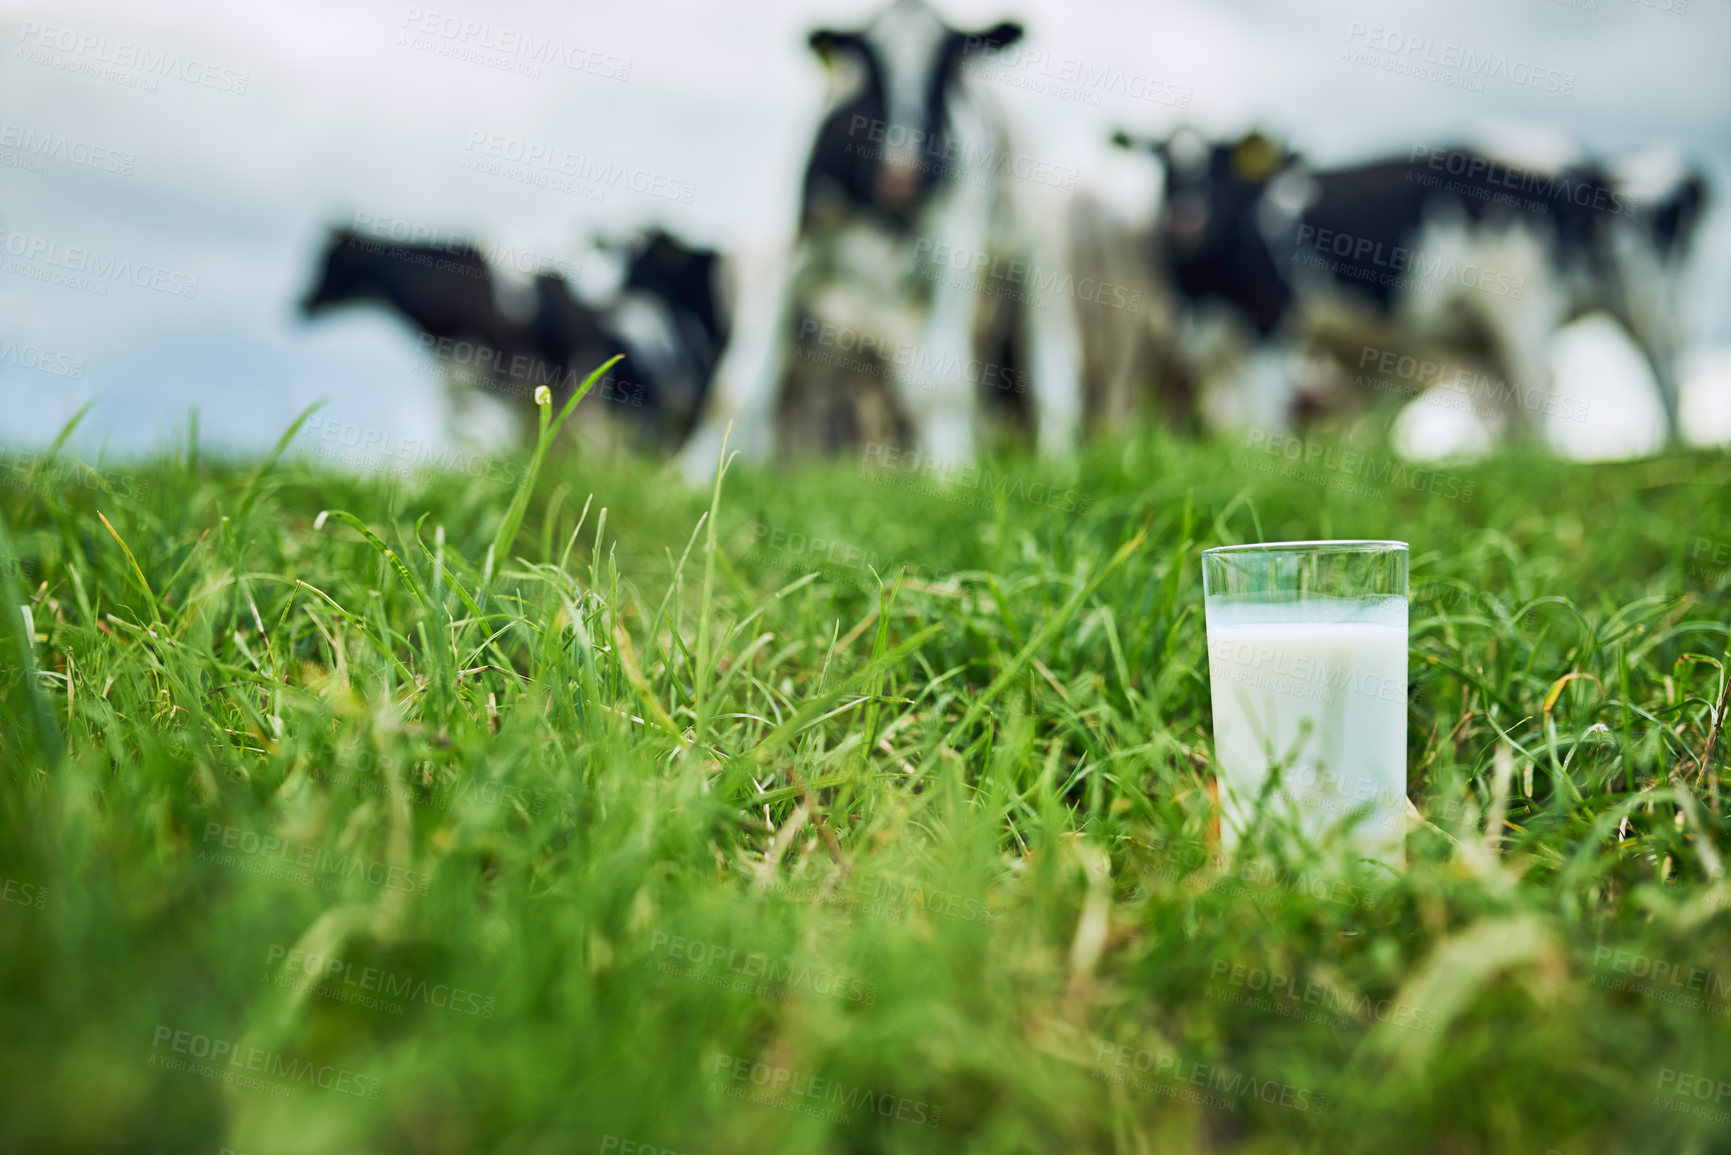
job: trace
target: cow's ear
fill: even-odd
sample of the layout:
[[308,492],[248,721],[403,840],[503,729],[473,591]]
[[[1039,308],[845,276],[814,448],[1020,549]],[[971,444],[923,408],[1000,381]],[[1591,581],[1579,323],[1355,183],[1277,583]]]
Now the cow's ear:
[[1006,21],[980,32],[967,35],[965,39],[965,49],[996,51],[1019,41],[1024,36],[1024,26],[1017,22]]
[[1700,211],[1709,203],[1710,191],[1707,175],[1699,168],[1691,168],[1680,189],[1680,193],[1684,201],[1695,211]]
[[843,51],[857,46],[859,38],[853,33],[824,29],[816,29],[809,34],[808,43],[812,50],[827,64]]
[[1232,158],[1234,170],[1239,178],[1254,183],[1263,183],[1271,179],[1296,159],[1296,155],[1272,138],[1259,131],[1253,130],[1241,139],[1234,148]]

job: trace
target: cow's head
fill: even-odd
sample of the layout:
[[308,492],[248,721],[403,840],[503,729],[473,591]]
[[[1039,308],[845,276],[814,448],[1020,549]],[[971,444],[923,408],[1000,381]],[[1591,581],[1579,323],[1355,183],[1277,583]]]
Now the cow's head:
[[1234,142],[1210,143],[1193,130],[1181,129],[1166,140],[1138,141],[1120,132],[1113,139],[1120,147],[1141,147],[1153,152],[1163,163],[1165,212],[1162,231],[1172,256],[1181,263],[1222,258],[1243,244],[1262,248],[1266,195],[1279,179],[1298,173],[1300,156],[1270,136],[1254,130]]
[[366,273],[370,255],[360,235],[346,227],[333,230],[321,261],[321,271],[313,285],[299,303],[299,309],[304,316],[311,317],[337,305],[370,295],[370,283]]
[[804,217],[807,223],[834,207],[864,209],[899,225],[906,225],[926,196],[968,160],[955,141],[951,107],[967,56],[1012,44],[1023,35],[1020,24],[1006,22],[978,32],[951,29],[922,0],[897,0],[862,31],[815,30],[810,36],[811,47],[839,76],[842,92],[821,127],[806,174]]

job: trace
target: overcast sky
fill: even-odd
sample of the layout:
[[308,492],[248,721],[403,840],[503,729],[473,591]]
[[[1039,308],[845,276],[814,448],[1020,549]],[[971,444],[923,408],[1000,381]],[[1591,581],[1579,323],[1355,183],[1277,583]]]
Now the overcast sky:
[[[801,163],[824,95],[823,70],[804,44],[813,26],[858,26],[878,5],[749,0],[552,3],[158,0],[57,0],[0,4],[0,241],[0,443],[40,444],[92,398],[81,446],[130,453],[159,446],[196,406],[207,441],[241,449],[269,444],[312,399],[332,397],[329,418],[431,441],[443,436],[439,392],[405,330],[375,312],[348,312],[308,326],[294,317],[325,227],[364,212],[460,233],[547,261],[581,259],[586,238],[658,222],[725,249],[790,231]],[[1537,131],[1612,156],[1663,141],[1709,169],[1719,201],[1700,248],[1688,320],[1703,345],[1731,346],[1731,3],[1686,0],[1377,0],[1373,2],[956,0],[938,7],[958,27],[1022,19],[1032,59],[1008,59],[993,83],[1030,156],[1098,174],[1112,128],[1164,133],[1182,121],[1223,133],[1262,124],[1324,164],[1409,150],[1416,145]],[[1384,47],[1421,37],[1433,59],[1451,48],[1508,56],[1572,92],[1484,79],[1481,92],[1376,68],[1343,55],[1373,37]],[[469,167],[495,137],[629,171],[648,187],[539,188]],[[147,284],[45,283],[44,244],[150,268]],[[564,57],[525,76],[517,45],[554,41]],[[1083,71],[1095,78],[1054,94],[1029,87]],[[464,45],[462,22],[488,26]]]

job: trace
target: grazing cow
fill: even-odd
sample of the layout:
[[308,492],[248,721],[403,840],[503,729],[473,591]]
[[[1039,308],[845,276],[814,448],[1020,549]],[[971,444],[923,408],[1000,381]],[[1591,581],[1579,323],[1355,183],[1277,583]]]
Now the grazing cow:
[[316,283],[300,301],[301,313],[310,318],[338,305],[367,300],[389,305],[432,337],[469,340],[500,350],[514,345],[519,329],[496,299],[493,274],[479,251],[469,245],[400,244],[372,239],[347,228],[333,230]]
[[317,283],[300,304],[309,318],[341,304],[370,301],[396,311],[419,331],[423,347],[450,369],[455,412],[467,415],[471,384],[490,394],[514,399],[524,433],[532,440],[535,426],[526,403],[540,386],[547,386],[557,407],[593,367],[619,353],[627,360],[598,384],[579,409],[601,421],[591,440],[611,438],[604,430],[620,426],[643,445],[673,447],[684,437],[701,402],[725,327],[711,293],[706,296],[687,270],[713,271],[716,254],[687,248],[666,234],[653,234],[630,251],[630,269],[618,302],[598,309],[578,299],[561,275],[538,272],[525,292],[514,294],[496,278],[479,252],[468,244],[399,244],[340,229],[333,232]]
[[735,339],[723,359],[704,417],[681,459],[685,474],[696,482],[713,475],[725,426],[734,424],[732,445],[751,457],[835,451],[865,442],[917,448],[935,462],[963,462],[974,454],[986,408],[1023,413],[1044,449],[1064,448],[1073,440],[1077,416],[1077,337],[1069,308],[1031,308],[1032,294],[995,292],[994,271],[1012,265],[1058,269],[1066,265],[1061,234],[1026,209],[1027,182],[1013,181],[1012,147],[1001,114],[965,75],[970,55],[1015,42],[1022,29],[1007,23],[973,34],[950,29],[920,0],[897,0],[861,31],[814,31],[809,44],[832,69],[832,96],[804,172],[800,218],[791,254],[743,279]]
[[658,441],[671,448],[684,443],[697,419],[717,365],[729,338],[729,320],[722,298],[723,260],[716,251],[693,247],[657,227],[638,237],[622,254],[624,269],[621,291],[604,310],[605,324],[627,347],[627,362],[639,365],[639,374],[655,380]]
[[1329,348],[1348,366],[1370,344],[1447,349],[1502,380],[1493,397],[1505,425],[1530,428],[1547,395],[1546,347],[1564,325],[1589,311],[1606,311],[1636,337],[1653,367],[1674,436],[1676,427],[1675,351],[1652,338],[1657,327],[1639,321],[1618,239],[1642,213],[1604,169],[1587,163],[1546,170],[1515,165],[1467,148],[1415,148],[1409,157],[1332,170],[1310,172],[1295,154],[1258,132],[1234,142],[1208,144],[1188,133],[1151,145],[1166,169],[1167,210],[1160,253],[1179,291],[1197,308],[1227,314],[1263,356],[1290,357],[1294,345]]

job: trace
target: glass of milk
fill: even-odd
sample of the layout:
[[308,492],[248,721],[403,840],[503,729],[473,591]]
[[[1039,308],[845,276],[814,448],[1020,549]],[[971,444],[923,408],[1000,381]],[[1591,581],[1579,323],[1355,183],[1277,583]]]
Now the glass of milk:
[[1223,846],[1229,855],[1252,828],[1295,830],[1312,841],[1343,838],[1360,856],[1404,866],[1408,620],[1408,546],[1400,541],[1341,540],[1219,547],[1202,552],[1206,623]]

